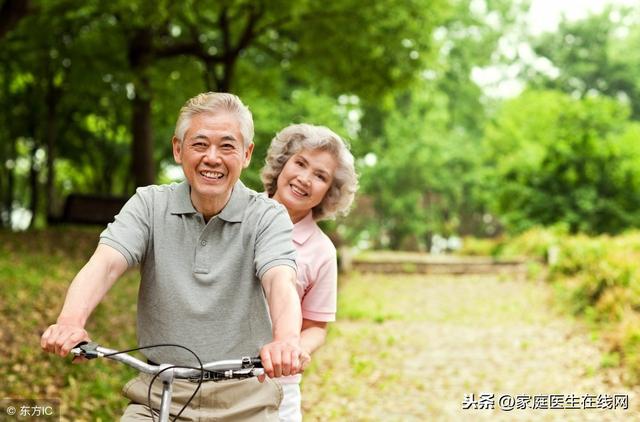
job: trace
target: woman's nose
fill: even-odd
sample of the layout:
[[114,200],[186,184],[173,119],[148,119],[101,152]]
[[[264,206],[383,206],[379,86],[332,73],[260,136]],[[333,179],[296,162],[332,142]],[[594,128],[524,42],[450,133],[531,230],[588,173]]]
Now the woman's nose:
[[301,183],[305,185],[309,185],[310,183],[310,175],[307,173],[309,172],[303,172],[299,174],[298,178]]

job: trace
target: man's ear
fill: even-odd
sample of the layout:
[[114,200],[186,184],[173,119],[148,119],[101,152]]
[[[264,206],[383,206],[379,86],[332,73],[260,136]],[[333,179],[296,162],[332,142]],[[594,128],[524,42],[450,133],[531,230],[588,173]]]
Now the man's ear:
[[182,141],[178,139],[175,135],[172,139],[172,147],[174,159],[177,164],[182,164],[181,154],[182,150]]
[[254,149],[254,143],[251,143],[245,150],[245,154],[243,168],[247,168],[249,166],[251,159],[252,153]]

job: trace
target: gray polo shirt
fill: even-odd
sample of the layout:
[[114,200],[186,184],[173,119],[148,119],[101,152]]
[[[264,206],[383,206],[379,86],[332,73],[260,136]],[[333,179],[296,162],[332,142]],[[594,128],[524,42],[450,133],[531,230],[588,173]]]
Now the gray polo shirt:
[[[185,182],[168,185],[140,187],[100,236],[100,243],[108,245],[122,253],[130,266],[140,265],[141,279],[138,301],[138,341],[141,346],[164,343],[175,343],[186,346],[196,352],[203,362],[257,355],[261,347],[272,340],[271,322],[260,279],[268,269],[282,264],[295,268],[295,251],[292,241],[292,224],[284,207],[274,201],[247,188],[240,181],[236,184],[229,201],[223,210],[206,224],[202,215],[194,209],[190,199],[190,186]],[[162,347],[142,351],[148,358],[155,362],[193,364],[197,361],[182,349]]]

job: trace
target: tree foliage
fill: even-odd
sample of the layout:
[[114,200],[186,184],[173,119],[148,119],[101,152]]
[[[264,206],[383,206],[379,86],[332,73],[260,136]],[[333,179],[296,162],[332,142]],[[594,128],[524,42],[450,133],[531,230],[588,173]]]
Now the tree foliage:
[[640,40],[640,26],[637,19],[640,10],[626,9],[616,9],[609,7],[598,14],[593,14],[584,19],[575,21],[562,21],[557,31],[543,34],[532,41],[535,52],[540,56],[546,58],[557,70],[557,74],[530,74],[530,85],[559,90],[583,97],[590,94],[597,93],[624,100],[630,104],[633,118],[640,119],[640,77],[637,70],[640,65],[640,55],[637,47]]
[[618,233],[626,228],[640,224],[640,146],[637,141],[640,131],[640,125],[628,122],[629,108],[614,99],[599,96],[579,99],[555,91],[530,91],[504,104],[494,123],[487,130],[483,145],[488,169],[487,187],[492,193],[492,208],[510,230],[520,231],[538,225],[566,224],[571,232]]
[[[300,92],[314,92],[324,103],[340,108],[336,98],[345,94],[376,100],[395,88],[408,85],[422,65],[430,47],[430,33],[445,5],[441,0],[384,0],[373,6],[360,0],[322,2],[300,1],[188,1],[182,2],[42,0],[22,5],[6,0],[0,6],[16,13],[2,23],[0,79],[4,94],[0,100],[6,129],[0,133],[7,145],[2,150],[2,178],[4,225],[16,202],[42,215],[55,210],[55,198],[75,189],[112,194],[129,194],[135,186],[152,183],[170,164],[169,143],[178,109],[185,99],[205,90],[232,91],[240,95],[261,116],[260,106],[281,110],[268,135],[258,132],[265,141],[272,137],[276,122],[280,127],[300,117],[313,121],[325,121],[322,109],[309,113],[295,96]],[[13,163],[26,160],[29,170],[19,170]],[[257,170],[251,170],[248,178],[256,183]],[[258,148],[257,162],[262,162],[264,148]],[[17,179],[26,179],[30,188],[22,187]],[[25,157],[17,144],[28,146]],[[50,209],[44,212],[41,196]],[[46,158],[39,165],[37,156]]]
[[611,9],[579,21],[563,21],[558,30],[528,40],[546,67],[532,66],[521,75],[530,89],[513,101],[489,100],[471,76],[478,67],[512,64],[498,49],[508,31],[515,31],[527,2],[503,0],[383,0],[373,3],[360,0],[307,1],[187,0],[182,2],[130,0],[31,0],[23,2],[0,0],[0,215],[6,227],[15,208],[28,208],[36,214],[36,226],[61,209],[62,199],[72,191],[128,196],[136,186],[172,180],[179,171],[173,164],[170,143],[178,110],[185,100],[204,90],[231,91],[239,95],[255,114],[256,146],[251,166],[242,175],[250,187],[261,190],[259,174],[269,142],[277,131],[294,122],[328,125],[350,142],[362,178],[356,208],[347,220],[326,224],[335,240],[361,241],[366,246],[427,250],[432,234],[491,235],[501,228],[517,231],[535,224],[565,223],[572,231],[617,232],[637,224],[638,159],[637,147],[640,92],[637,10]]
[[487,235],[491,227],[484,222],[485,207],[476,177],[481,172],[480,143],[483,128],[487,117],[480,87],[471,79],[472,68],[490,63],[501,33],[513,23],[517,8],[510,2],[497,1],[484,3],[485,10],[472,9],[467,1],[451,2],[451,8],[442,23],[434,32],[433,42],[437,50],[421,74],[422,78],[407,90],[398,92],[389,104],[364,104],[361,139],[358,154],[363,157],[375,158],[375,165],[363,160],[362,172],[361,207],[367,210],[351,218],[349,224],[367,234],[374,246],[409,249],[425,249],[429,247],[431,236],[435,234],[447,235],[462,234]]

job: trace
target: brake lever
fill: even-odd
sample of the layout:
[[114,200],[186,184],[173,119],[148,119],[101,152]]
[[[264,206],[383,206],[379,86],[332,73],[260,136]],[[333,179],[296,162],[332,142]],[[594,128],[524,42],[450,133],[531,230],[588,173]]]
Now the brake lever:
[[245,368],[243,369],[229,370],[224,372],[224,377],[229,379],[234,378],[247,378],[257,376],[264,374],[264,368]]
[[81,356],[87,359],[93,359],[104,356],[99,352],[97,350],[98,344],[94,342],[82,342],[77,345],[73,348],[72,348],[70,352],[77,356]]

